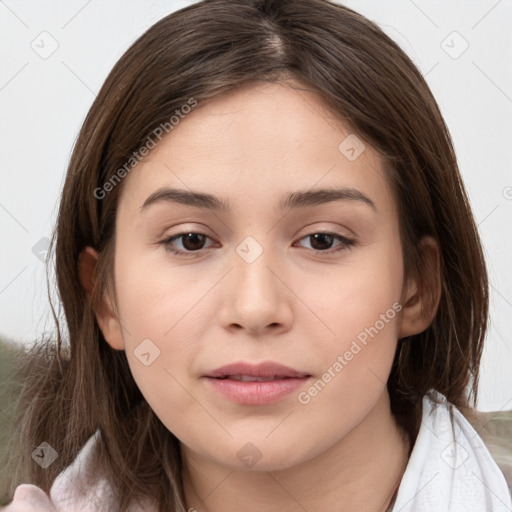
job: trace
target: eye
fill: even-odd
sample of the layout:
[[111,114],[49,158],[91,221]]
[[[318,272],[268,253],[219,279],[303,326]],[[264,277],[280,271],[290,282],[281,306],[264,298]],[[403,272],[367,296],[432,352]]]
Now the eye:
[[[326,255],[332,254],[332,253],[347,249],[351,246],[355,244],[355,240],[346,237],[335,233],[325,232],[319,232],[310,234],[304,237],[299,241],[309,239],[311,240],[312,249],[315,251],[315,254]],[[333,249],[331,249],[332,244],[337,239],[340,243]],[[330,249],[332,250],[325,250]]]
[[[195,252],[199,253],[204,247],[205,239],[212,239],[203,233],[195,232],[184,232],[165,239],[160,243],[165,246],[165,250],[177,256],[183,257],[192,256]],[[328,255],[346,249],[355,244],[355,240],[346,237],[335,233],[325,232],[311,233],[298,241],[311,239],[313,252],[320,255]],[[175,243],[181,239],[182,248],[175,248]],[[339,240],[339,244],[333,249],[330,248],[335,240]]]
[[[164,240],[161,242],[167,251],[178,256],[188,256],[204,248],[204,241],[209,238],[211,238],[204,234],[196,232],[188,232],[184,233],[180,233]],[[174,246],[174,242],[182,238],[182,245],[185,250],[181,249],[176,249]]]

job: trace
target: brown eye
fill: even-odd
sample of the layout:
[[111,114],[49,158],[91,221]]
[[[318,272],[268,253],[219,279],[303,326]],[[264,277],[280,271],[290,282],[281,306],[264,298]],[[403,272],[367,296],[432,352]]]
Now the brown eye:
[[195,233],[191,232],[178,237],[183,239],[183,245],[185,249],[193,251],[203,248],[204,243],[206,236],[199,233]]
[[[164,240],[162,243],[167,251],[179,256],[187,256],[194,252],[198,252],[204,248],[204,243],[209,237],[205,234],[194,232],[189,232],[185,233],[180,233]],[[181,238],[181,248],[175,249],[176,244]]]
[[318,234],[309,235],[311,242],[312,248],[316,250],[323,250],[331,248],[335,238],[334,235],[325,233],[316,233]]
[[[322,253],[331,254],[334,252],[348,248],[356,242],[336,233],[318,232],[320,233],[313,233],[302,238],[301,240],[310,239],[311,248],[317,253]],[[334,240],[338,240],[340,243],[333,248],[335,249],[329,250],[332,248]]]

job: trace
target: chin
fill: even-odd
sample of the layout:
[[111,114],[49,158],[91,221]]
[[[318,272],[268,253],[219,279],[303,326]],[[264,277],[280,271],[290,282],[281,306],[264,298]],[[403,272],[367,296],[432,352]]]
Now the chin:
[[[212,459],[218,464],[235,471],[245,471],[264,472],[285,470],[307,460],[309,457],[303,446],[300,452],[292,445],[269,443],[269,439],[258,442],[245,441],[238,446],[239,443],[230,443],[230,447],[221,447],[221,452],[213,454],[211,452],[208,457]],[[232,454],[228,458],[227,454]]]

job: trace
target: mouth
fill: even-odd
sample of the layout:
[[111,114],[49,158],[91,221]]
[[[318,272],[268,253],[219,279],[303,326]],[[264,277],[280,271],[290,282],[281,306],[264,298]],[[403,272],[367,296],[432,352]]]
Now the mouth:
[[209,389],[214,391],[223,397],[238,404],[255,405],[264,405],[279,401],[303,385],[313,375],[272,362],[266,362],[255,365],[248,363],[240,362],[221,367],[206,374],[203,378]]
[[298,377],[288,377],[277,375],[270,377],[259,377],[248,375],[230,375],[222,377],[216,377],[222,380],[229,379],[238,381],[249,382],[268,382],[276,380],[296,378]]
[[255,364],[244,362],[239,362],[228,364],[207,373],[206,377],[222,379],[229,378],[236,380],[262,379],[267,380],[290,378],[297,378],[310,377],[310,374],[296,370],[290,367],[270,361]]

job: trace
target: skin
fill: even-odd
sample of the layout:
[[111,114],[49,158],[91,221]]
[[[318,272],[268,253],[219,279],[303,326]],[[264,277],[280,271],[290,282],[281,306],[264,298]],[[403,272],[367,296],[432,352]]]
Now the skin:
[[[430,323],[438,303],[428,308],[416,282],[405,279],[396,203],[380,159],[370,145],[352,162],[337,147],[353,131],[330,113],[318,93],[294,89],[282,83],[245,86],[199,105],[125,178],[117,215],[114,275],[117,301],[116,308],[106,296],[96,315],[106,341],[116,350],[125,350],[136,384],[158,417],[181,442],[187,505],[203,512],[246,510],[260,512],[317,510],[384,511],[406,468],[410,440],[400,434],[392,416],[386,386],[398,338],[422,332]],[[275,361],[314,376],[299,390],[270,405],[235,404],[208,388],[200,376],[222,365],[240,360],[254,362]],[[308,404],[299,403],[298,391],[307,391],[350,347],[356,336],[372,325],[397,302],[403,307]],[[373,201],[375,210],[361,200],[336,201],[283,212],[277,206],[282,196],[292,191],[344,186],[356,189]],[[233,211],[224,213],[163,201],[141,210],[146,198],[162,186],[208,192],[233,203]],[[88,293],[98,253],[89,246],[81,255],[81,278]],[[203,242],[175,239],[173,248],[191,254],[182,258],[165,251],[164,239],[188,231],[208,235]],[[161,354],[147,367],[133,353],[143,339],[151,339]],[[264,251],[250,264],[235,249],[249,235]],[[341,243],[335,238],[319,246],[309,235],[321,232],[336,233],[356,241],[334,253]],[[261,458],[250,468],[236,454],[250,441]],[[437,258],[435,242],[425,239],[425,257]],[[316,255],[314,248],[331,254]]]

